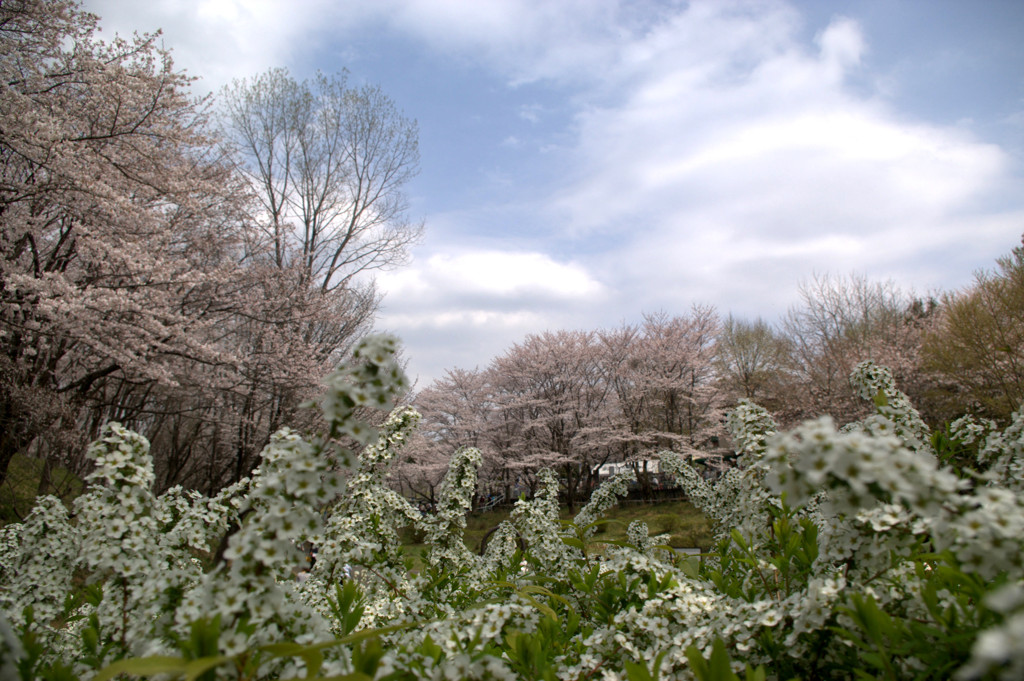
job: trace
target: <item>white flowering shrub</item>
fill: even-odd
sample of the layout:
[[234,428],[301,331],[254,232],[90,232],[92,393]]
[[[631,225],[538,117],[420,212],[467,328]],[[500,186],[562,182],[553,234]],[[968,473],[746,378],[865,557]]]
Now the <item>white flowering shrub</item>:
[[473,572],[478,558],[470,553],[462,539],[466,525],[466,514],[472,509],[472,500],[476,490],[477,471],[482,462],[482,455],[477,448],[463,448],[456,453],[440,486],[435,513],[421,521],[427,531],[425,541],[433,547],[429,555],[430,564],[452,570],[466,569]]
[[[740,465],[715,482],[705,480],[676,453],[661,452],[661,466],[718,525],[716,549],[696,560],[674,554],[638,520],[629,527],[627,541],[595,551],[594,530],[601,517],[628,489],[629,473],[606,482],[571,522],[559,521],[558,480],[550,470],[538,471],[538,493],[520,501],[477,556],[464,545],[463,534],[475,491],[480,452],[468,448],[455,453],[434,514],[422,514],[388,486],[388,468],[420,417],[412,408],[395,409],[377,432],[356,418],[361,405],[390,409],[404,382],[389,339],[367,339],[354,365],[333,374],[320,401],[328,434],[311,439],[285,429],[273,436],[254,475],[211,499],[175,488],[157,498],[151,493],[152,469],[146,440],[112,423],[89,452],[97,464],[88,489],[69,514],[56,498],[42,497],[25,523],[0,529],[0,674],[13,679],[148,677],[202,679],[780,679],[1018,679],[1024,677],[1024,503],[1019,475],[1024,457],[1024,411],[1005,429],[961,419],[941,434],[931,433],[884,368],[862,363],[850,379],[877,412],[841,429],[824,417],[783,433],[757,405],[742,402],[728,418]],[[430,547],[419,570],[411,570],[399,540],[402,527],[416,527]],[[973,472],[944,465],[952,449],[972,452]],[[357,456],[338,445],[343,435],[363,444]],[[304,548],[318,548],[312,567]]]
[[[25,609],[32,608],[31,616],[42,621],[51,621],[61,614],[72,576],[71,566],[78,552],[78,536],[69,523],[67,511],[59,499],[52,496],[39,497],[33,510],[22,525],[10,525],[0,531],[0,583],[7,586],[0,591],[0,603],[13,624],[23,625],[28,614]],[[21,546],[32,546],[32,551],[22,551]]]
[[[574,518],[573,523],[578,530],[579,538],[583,540],[589,539],[596,531],[596,526],[606,512],[616,504],[618,498],[627,495],[629,488],[629,484],[636,481],[636,475],[634,470],[628,469],[617,474],[596,489],[593,493],[589,501]],[[580,545],[581,550],[585,550],[585,546]]]
[[[993,424],[987,423],[981,426],[980,430],[984,437],[978,437],[980,445],[977,457],[979,466],[988,472],[991,483],[1011,489],[1018,493],[1024,493],[1024,409],[1013,414],[1011,426],[1001,432],[994,428]],[[964,428],[969,427],[965,423]]]
[[421,417],[413,408],[403,408],[392,413],[382,426],[377,440],[366,446],[360,454],[355,468],[345,481],[343,491],[339,498],[327,507],[328,517],[322,536],[310,537],[319,549],[312,576],[330,583],[338,580],[354,566],[383,569],[390,569],[402,566],[398,529],[403,525],[419,522],[421,517],[419,512],[387,485],[386,474],[395,455]]

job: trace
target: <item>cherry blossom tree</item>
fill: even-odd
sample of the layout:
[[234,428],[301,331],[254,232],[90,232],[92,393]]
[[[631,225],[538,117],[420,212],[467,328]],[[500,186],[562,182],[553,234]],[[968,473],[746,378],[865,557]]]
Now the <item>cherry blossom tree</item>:
[[393,468],[398,485],[405,492],[428,503],[433,504],[453,453],[465,448],[475,448],[481,450],[484,460],[489,463],[494,458],[488,444],[490,423],[494,416],[493,406],[488,399],[488,385],[486,372],[478,370],[450,369],[442,377],[417,394],[413,400],[422,417],[419,427],[406,446],[402,457]]
[[560,331],[531,335],[492,362],[491,368],[496,406],[502,422],[516,424],[514,429],[504,428],[504,434],[516,434],[503,445],[514,452],[520,466],[535,471],[544,466],[557,468],[565,488],[568,502],[572,508],[591,477],[594,469],[609,458],[611,441],[609,388],[598,361],[599,344],[594,332],[574,331]]
[[241,293],[236,254],[244,228],[243,196],[229,166],[216,156],[204,131],[206,108],[188,96],[189,78],[175,70],[168,55],[156,47],[154,35],[100,42],[94,38],[97,19],[70,2],[25,0],[0,6],[0,74],[6,86],[0,92],[0,298],[0,381],[0,480],[13,455],[53,425],[74,426],[79,407],[96,397],[104,383],[114,380],[175,385],[190,365],[231,366],[233,359],[210,340],[219,324],[236,311]]
[[[286,260],[279,259],[272,236],[293,214],[272,215],[259,200],[252,179],[226,150],[211,123],[209,102],[189,96],[190,78],[176,69],[153,35],[100,42],[95,36],[98,19],[70,1],[25,0],[0,6],[0,148],[0,482],[15,452],[28,452],[86,472],[79,441],[95,438],[102,423],[115,418],[152,440],[158,491],[178,483],[211,492],[250,473],[270,435],[284,423],[310,426],[312,417],[298,406],[317,392],[320,380],[368,329],[380,299],[371,282],[354,280],[355,273],[398,261],[403,246],[419,229],[399,226],[402,204],[395,188],[407,179],[415,163],[415,133],[373,87],[350,93],[343,100],[348,112],[346,178],[363,193],[351,194],[350,234],[343,236],[335,228],[347,188],[334,186],[321,191],[339,202],[306,225],[312,235],[305,257],[289,240]],[[376,146],[400,134],[405,156],[389,156]],[[376,259],[362,252],[370,235],[387,255]]]
[[599,361],[605,378],[615,399],[616,448],[621,458],[628,459],[639,450],[656,446],[654,439],[647,434],[644,397],[635,371],[639,366],[636,359],[638,345],[643,341],[637,325],[625,324],[618,328],[599,331],[600,346]]
[[709,438],[721,432],[722,408],[722,397],[714,380],[714,362],[720,322],[716,311],[709,306],[694,305],[689,315],[668,316],[662,313],[646,316],[642,329],[644,354],[648,357],[640,363],[649,377],[647,385],[651,395],[651,422],[664,433],[675,433],[684,438],[689,446],[703,446]]
[[689,447],[701,444],[719,430],[721,395],[714,379],[715,343],[719,328],[718,314],[710,307],[694,306],[689,315],[670,316],[663,312],[645,315],[643,324],[635,329],[627,328],[614,334],[605,334],[605,344],[615,358],[609,379],[615,387],[619,406],[637,443],[647,447],[670,448],[673,444],[686,443]]
[[713,308],[697,305],[688,314],[671,316],[663,312],[645,315],[643,325],[625,327],[602,334],[607,379],[616,397],[616,459],[633,463],[638,483],[646,495],[650,493],[651,478],[646,462],[652,452],[662,449],[692,452],[696,447],[705,448],[723,433],[722,423],[724,400],[715,372],[716,343],[720,322]]
[[400,468],[404,485],[430,491],[439,483],[444,460],[460,447],[474,447],[482,451],[481,489],[498,489],[507,500],[515,489],[535,487],[534,473],[545,467],[555,469],[571,507],[597,484],[599,467],[610,460],[635,462],[645,483],[643,461],[660,448],[691,449],[708,443],[721,431],[722,399],[714,372],[715,338],[720,323],[713,309],[697,306],[688,316],[647,315],[642,326],[629,325],[609,331],[561,331],[532,334],[495,359],[485,371],[451,371],[412,400],[423,416],[420,435],[407,448],[408,461]]

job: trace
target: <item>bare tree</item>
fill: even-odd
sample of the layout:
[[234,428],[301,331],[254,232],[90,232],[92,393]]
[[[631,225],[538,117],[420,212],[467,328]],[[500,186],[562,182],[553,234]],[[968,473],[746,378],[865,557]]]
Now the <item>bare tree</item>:
[[416,123],[404,117],[378,87],[349,88],[344,74],[332,77],[319,74],[311,81],[297,81],[283,69],[273,69],[254,78],[237,81],[222,92],[224,134],[261,200],[263,233],[277,268],[296,267],[303,285],[317,286],[325,293],[348,286],[359,273],[400,264],[406,258],[408,247],[421,236],[422,226],[408,222],[404,186],[418,171],[418,135]]
[[905,386],[917,371],[921,338],[920,326],[911,322],[912,299],[891,282],[873,282],[861,276],[838,277],[823,275],[801,285],[802,306],[792,308],[782,324],[791,345],[794,384],[789,392],[783,421],[791,421],[825,413],[830,414],[842,423],[862,416],[868,406],[855,395],[849,383],[850,372],[857,363],[870,359],[890,368],[909,395],[915,392]]
[[752,322],[729,315],[726,319],[716,340],[716,369],[725,389],[733,399],[744,398],[751,399],[771,410],[780,397],[789,373],[788,365],[791,351],[789,340],[760,318]]

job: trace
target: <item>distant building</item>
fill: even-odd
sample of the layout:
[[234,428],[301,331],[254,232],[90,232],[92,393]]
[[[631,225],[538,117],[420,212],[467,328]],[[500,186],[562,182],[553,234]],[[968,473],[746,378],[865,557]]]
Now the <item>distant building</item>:
[[631,462],[613,462],[603,464],[597,467],[596,472],[600,479],[609,478],[629,470],[635,466],[638,470],[647,472],[652,474],[656,474],[660,472],[660,460],[656,459],[644,459]]

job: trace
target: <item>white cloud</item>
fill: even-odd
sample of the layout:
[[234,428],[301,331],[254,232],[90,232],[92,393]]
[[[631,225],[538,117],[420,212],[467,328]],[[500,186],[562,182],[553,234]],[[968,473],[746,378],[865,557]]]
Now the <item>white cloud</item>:
[[847,18],[840,18],[832,22],[818,37],[816,41],[820,49],[823,63],[833,68],[838,79],[842,78],[844,70],[859,63],[865,48],[864,40],[857,23]]
[[[544,304],[564,304],[583,300],[594,301],[603,295],[603,287],[578,263],[559,263],[544,253],[488,250],[438,253],[401,270],[380,274],[378,283],[399,308],[418,308],[436,303],[451,307],[441,310],[427,308],[421,310],[419,323],[440,326],[465,321],[479,325],[493,322],[498,318],[485,313],[491,305],[514,316],[519,310],[535,308]],[[404,312],[406,321],[412,321],[413,315]],[[466,314],[467,307],[473,314]]]
[[405,269],[381,274],[377,282],[386,294],[378,327],[397,333],[407,345],[414,360],[411,369],[424,383],[441,376],[446,368],[484,365],[526,335],[543,330],[592,326],[589,320],[608,295],[604,288],[580,263],[557,261],[544,253],[487,249],[463,250],[450,248],[445,252],[422,258]]
[[[784,8],[756,13],[733,13],[706,5],[678,16],[635,44],[617,67],[623,84],[618,98],[580,113],[575,177],[561,189],[554,203],[574,236],[614,236],[616,249],[595,257],[592,268],[610,274],[601,282],[641,309],[684,309],[692,301],[708,302],[733,311],[781,312],[796,296],[796,281],[816,271],[914,272],[907,261],[917,259],[921,274],[938,274],[927,260],[972,241],[962,219],[1008,176],[1009,157],[996,146],[978,141],[962,130],[903,120],[880,101],[852,95],[844,85],[849,70],[857,68],[866,44],[855,22],[838,18],[817,37],[818,50],[800,48],[792,15]],[[987,223],[1006,238],[1020,232],[1018,217],[1009,213]],[[934,280],[900,282],[925,288],[943,283]]]
[[526,104],[519,107],[519,117],[531,123],[535,124],[540,122],[544,109],[542,105],[535,103]]
[[463,0],[381,0],[375,4],[377,10],[392,26],[429,44],[435,49],[451,53],[466,54],[484,61],[517,83],[547,78],[553,79],[578,78],[596,63],[608,60],[614,53],[614,43],[632,29],[628,22],[629,6],[615,0],[488,0],[484,2],[467,2]]
[[167,45],[173,48],[178,64],[210,82],[212,90],[230,80],[309,57],[317,45],[329,44],[332,49],[343,49],[345,42],[371,28],[388,27],[442,52],[473,56],[519,81],[563,76],[568,72],[581,72],[598,57],[607,58],[613,53],[608,41],[621,26],[622,9],[618,0],[489,0],[482,2],[459,0],[380,0],[340,3],[325,0],[148,0],[142,3],[119,0],[83,0],[86,8],[103,18],[104,35],[163,29]]
[[257,74],[269,68],[294,63],[301,55],[326,38],[326,30],[342,31],[370,16],[355,3],[347,3],[343,10],[328,0],[152,0],[133,2],[118,0],[84,0],[85,8],[101,17],[102,38],[112,37],[115,32],[127,37],[135,31],[150,32],[162,29],[164,46],[171,48],[176,67],[185,69],[192,75],[201,77],[196,89],[202,91],[215,91],[232,80]]

